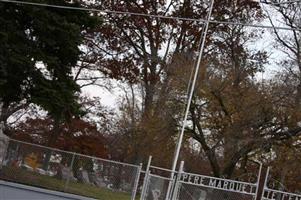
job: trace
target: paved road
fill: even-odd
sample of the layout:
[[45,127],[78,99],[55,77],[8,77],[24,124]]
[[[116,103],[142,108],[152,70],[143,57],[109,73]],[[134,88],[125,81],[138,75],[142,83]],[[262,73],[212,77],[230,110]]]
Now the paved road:
[[43,189],[35,187],[27,186],[20,184],[13,183],[0,180],[0,200],[93,200],[93,199],[64,193]]

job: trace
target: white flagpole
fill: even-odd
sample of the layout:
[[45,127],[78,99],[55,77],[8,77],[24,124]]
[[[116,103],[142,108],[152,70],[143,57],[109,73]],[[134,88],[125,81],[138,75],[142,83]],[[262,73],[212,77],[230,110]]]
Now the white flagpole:
[[178,140],[172,167],[172,178],[176,169],[177,163],[179,158],[179,154],[181,149],[181,146],[183,141],[183,137],[186,125],[190,107],[197,79],[201,62],[206,40],[207,33],[213,8],[214,2],[214,0],[211,0],[211,5],[210,3],[209,11],[205,24],[206,24],[205,27],[204,33],[203,35],[200,49],[194,75],[189,96],[185,113],[183,123],[180,134]]

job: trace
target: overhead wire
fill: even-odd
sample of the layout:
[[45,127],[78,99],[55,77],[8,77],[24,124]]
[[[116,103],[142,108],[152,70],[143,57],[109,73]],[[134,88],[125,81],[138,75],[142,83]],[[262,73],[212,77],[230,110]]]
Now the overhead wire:
[[[26,1],[8,0],[0,0],[0,2],[6,3],[10,3],[26,5],[37,6],[55,8],[61,9],[78,10],[95,12],[99,12],[111,14],[122,15],[129,15],[146,17],[157,18],[167,19],[174,20],[190,21],[206,23],[208,21],[205,19],[199,19],[183,17],[170,16],[162,15],[158,15],[142,13],[133,12],[125,11],[117,11],[105,9],[86,8],[84,7],[77,7],[58,5],[30,2]],[[286,30],[290,30],[301,31],[301,28],[284,27],[276,26],[271,26],[259,24],[253,24],[238,22],[221,21],[217,20],[211,20],[210,18],[209,23],[214,24],[219,24],[238,25],[251,27],[258,28],[273,29]]]
[[105,9],[86,8],[84,7],[75,7],[69,6],[57,5],[41,3],[30,2],[26,1],[6,0],[0,0],[0,2],[11,3],[19,4],[36,6],[47,7],[62,9],[77,10],[86,11],[99,12],[111,14],[124,15],[130,15],[146,17],[159,18],[175,20],[192,21],[199,21],[204,22],[206,21],[201,19],[197,19],[182,17],[168,16],[162,15],[157,15],[141,13],[125,11],[117,11]]

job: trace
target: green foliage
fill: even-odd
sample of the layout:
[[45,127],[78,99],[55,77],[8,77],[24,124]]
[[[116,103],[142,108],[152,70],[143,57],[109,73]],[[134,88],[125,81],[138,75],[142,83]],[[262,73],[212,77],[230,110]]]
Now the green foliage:
[[[0,98],[7,108],[12,102],[13,104],[25,99],[29,102],[35,103],[41,106],[48,111],[51,116],[59,120],[67,119],[74,115],[80,115],[80,107],[77,100],[80,89],[73,79],[72,74],[72,68],[76,65],[79,56],[81,52],[78,46],[84,41],[83,33],[95,26],[97,22],[96,18],[89,16],[88,13],[81,11],[60,10],[60,9],[18,5],[5,3],[0,3]],[[44,0],[43,3],[66,5],[63,1],[51,0]],[[69,6],[79,6],[77,5],[68,3]]]

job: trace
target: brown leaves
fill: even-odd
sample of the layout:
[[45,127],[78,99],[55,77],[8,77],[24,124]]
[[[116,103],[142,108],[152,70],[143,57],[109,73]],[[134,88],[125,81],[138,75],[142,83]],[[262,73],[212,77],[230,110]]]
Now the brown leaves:
[[[96,125],[91,124],[80,119],[72,119],[68,124],[66,123],[62,124],[60,128],[61,131],[57,140],[55,143],[54,147],[59,149],[76,152],[93,156],[101,157],[106,158],[108,154],[105,146],[106,144],[106,140],[102,134],[98,131]],[[48,139],[52,133],[53,123],[52,119],[46,118],[48,119],[30,119],[18,125],[15,130],[11,130],[12,134],[12,138],[24,141],[45,145],[48,143]]]

